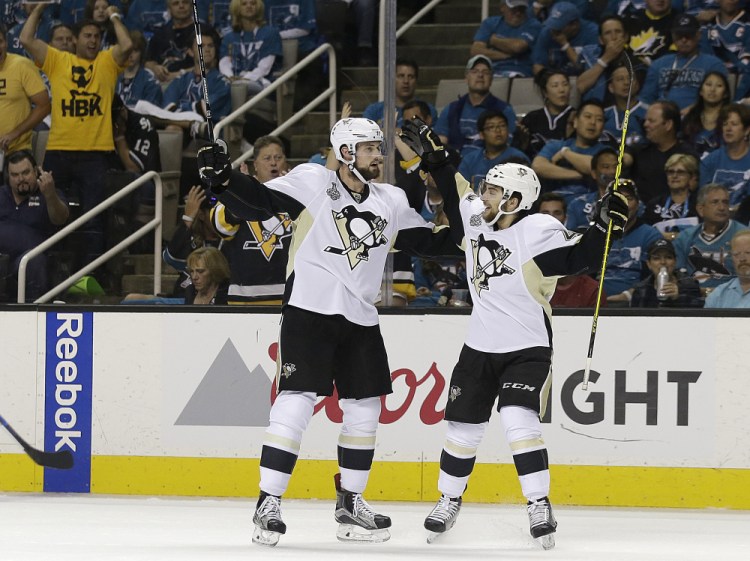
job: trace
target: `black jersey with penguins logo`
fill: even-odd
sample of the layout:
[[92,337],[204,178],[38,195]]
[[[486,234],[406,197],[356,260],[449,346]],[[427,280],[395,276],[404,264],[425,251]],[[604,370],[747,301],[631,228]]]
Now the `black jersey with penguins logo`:
[[256,221],[248,221],[237,218],[220,203],[211,212],[213,226],[223,239],[221,248],[230,265],[231,274],[228,298],[229,304],[249,304],[260,301],[282,300],[286,278],[286,269],[292,230],[292,219],[286,214],[275,214]]

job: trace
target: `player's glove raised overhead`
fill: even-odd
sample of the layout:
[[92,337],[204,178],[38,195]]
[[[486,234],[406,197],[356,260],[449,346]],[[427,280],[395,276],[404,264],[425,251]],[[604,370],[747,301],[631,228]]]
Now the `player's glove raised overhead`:
[[[629,213],[628,200],[622,193],[614,191],[611,185],[602,197],[598,202],[594,214],[594,225],[601,231],[606,232],[610,222],[612,222],[612,235],[616,240],[623,236]],[[620,180],[621,184],[624,181],[630,180]]]
[[426,169],[433,169],[444,165],[448,159],[448,154],[439,137],[430,127],[420,119],[416,117],[409,121],[404,121],[400,137],[403,142],[413,150],[417,155],[421,157],[423,165]]
[[221,193],[224,189],[229,180],[231,173],[231,163],[227,151],[226,144],[220,141],[219,142],[205,146],[199,149],[197,155],[199,175],[203,183],[210,188],[216,194]]

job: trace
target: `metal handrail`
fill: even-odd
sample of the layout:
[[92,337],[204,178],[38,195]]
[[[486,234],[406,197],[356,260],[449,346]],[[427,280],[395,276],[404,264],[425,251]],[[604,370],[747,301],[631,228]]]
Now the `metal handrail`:
[[[385,55],[384,43],[385,41],[385,2],[381,2],[379,14],[379,55],[378,66],[379,70],[378,81],[378,99],[385,100],[386,85],[384,77]],[[444,0],[432,0],[422,8],[401,26],[396,31],[396,39],[398,39],[416,23],[436,6]]]
[[62,282],[33,302],[37,304],[44,303],[76,282],[82,277],[142,237],[150,230],[154,230],[154,293],[157,294],[161,289],[162,200],[162,180],[157,172],[149,171],[57,232],[45,241],[26,253],[20,260],[18,271],[18,288],[17,299],[18,303],[25,303],[26,281],[26,272],[29,261],[42,253],[92,218],[96,216],[133,191],[149,180],[154,180],[155,186],[155,217],[112,248],[73,274],[66,280]]
[[[327,52],[329,56],[328,72],[329,76],[329,87],[301,109],[270,133],[272,135],[279,135],[298,122],[315,107],[327,98],[329,99],[329,124],[331,129],[336,121],[336,109],[337,67],[335,50],[331,44],[325,42],[290,68],[270,85],[255,95],[234,111],[217,123],[214,129],[214,134],[218,138],[222,130],[229,124],[243,116],[246,112],[297,75],[300,70],[311,63],[323,54]],[[252,148],[233,161],[233,168],[237,167],[254,153]]]

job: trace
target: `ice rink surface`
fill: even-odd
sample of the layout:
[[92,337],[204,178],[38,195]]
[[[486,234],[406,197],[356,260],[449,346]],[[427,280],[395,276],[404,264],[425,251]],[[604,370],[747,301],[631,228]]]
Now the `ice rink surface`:
[[545,552],[528,536],[528,520],[523,506],[465,504],[455,527],[429,546],[421,523],[433,504],[419,503],[375,503],[376,509],[393,518],[390,541],[382,544],[344,544],[336,541],[332,501],[286,500],[281,504],[288,531],[275,549],[251,544],[253,501],[232,499],[222,500],[26,494],[0,494],[0,561],[98,561],[121,560],[134,561],[325,560],[367,561],[380,559],[419,561],[552,559],[566,561],[703,561],[750,558],[750,511],[555,507],[558,522],[557,547]]

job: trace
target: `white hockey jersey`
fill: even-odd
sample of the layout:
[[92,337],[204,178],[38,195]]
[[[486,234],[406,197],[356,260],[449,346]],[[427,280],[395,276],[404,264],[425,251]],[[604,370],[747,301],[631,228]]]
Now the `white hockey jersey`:
[[[466,344],[473,349],[484,352],[501,353],[537,346],[551,346],[550,318],[551,314],[550,300],[554,292],[557,279],[561,274],[552,274],[556,270],[536,262],[535,258],[557,249],[576,245],[582,236],[569,231],[557,220],[548,215],[534,214],[517,221],[507,229],[495,230],[482,219],[484,205],[478,196],[471,194],[461,200],[460,209],[465,235],[465,250],[468,281],[473,303]],[[560,252],[560,266],[566,256]]]
[[437,227],[426,221],[409,206],[404,191],[390,184],[369,183],[362,194],[353,193],[344,186],[335,172],[316,164],[301,164],[286,175],[262,184],[251,178],[234,172],[228,189],[218,197],[235,215],[244,219],[260,219],[267,213],[287,212],[293,221],[293,235],[287,268],[285,303],[304,309],[328,315],[341,314],[354,323],[371,326],[378,324],[378,315],[374,304],[379,292],[387,254],[393,248],[417,256],[460,255],[459,250],[452,241],[447,228]]

